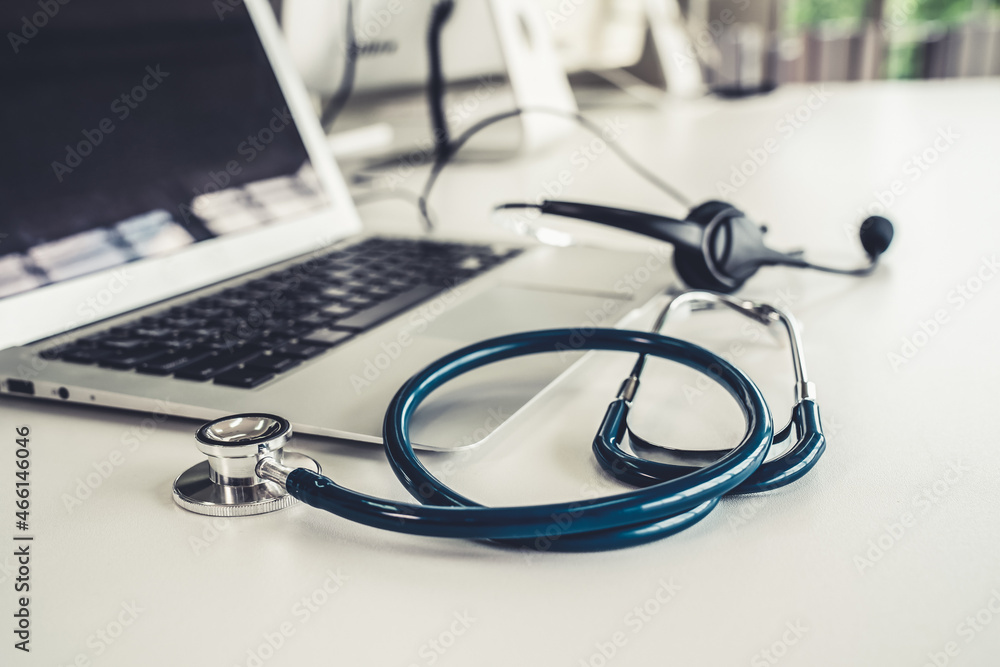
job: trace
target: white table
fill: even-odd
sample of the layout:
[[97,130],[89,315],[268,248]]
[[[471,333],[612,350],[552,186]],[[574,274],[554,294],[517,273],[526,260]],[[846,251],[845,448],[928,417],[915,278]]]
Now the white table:
[[[857,211],[897,185],[889,213],[897,226],[897,239],[876,276],[862,280],[780,269],[761,272],[743,293],[786,302],[805,325],[806,352],[829,438],[828,451],[810,476],[786,489],[755,498],[727,500],[700,525],[664,541],[622,552],[526,555],[479,544],[382,533],[304,507],[257,518],[214,520],[181,511],[169,497],[172,478],[197,460],[191,422],[14,399],[1,404],[3,543],[13,545],[14,426],[31,425],[33,456],[31,654],[12,649],[14,548],[2,548],[0,579],[4,665],[477,665],[994,665],[1000,652],[1000,458],[995,418],[1000,362],[996,349],[1000,224],[1000,88],[995,81],[829,85],[822,97],[803,86],[744,101],[701,100],[652,110],[626,107],[597,109],[594,118],[623,122],[620,143],[697,199],[712,197],[749,156],[773,149],[729,199],[769,226],[776,247],[804,246],[832,262],[857,260]],[[593,432],[620,379],[616,366],[597,357],[507,426],[501,437],[476,452],[430,462],[451,484],[484,503],[509,504],[579,498],[620,489],[601,472],[588,453]],[[485,219],[490,203],[536,197],[564,169],[573,181],[561,196],[678,213],[682,212],[605,152],[581,171],[568,156],[590,138],[582,134],[542,155],[448,169],[432,201],[446,227],[495,235]],[[765,388],[779,423],[787,419],[791,381],[785,348],[742,328],[738,319],[707,328],[693,317],[683,328],[717,351],[730,353]],[[296,442],[343,485],[388,497],[406,499],[378,448],[299,437]],[[649,411],[669,436],[688,443],[707,427],[710,441],[724,442],[733,420],[702,422],[717,406],[712,398],[674,396],[673,405]],[[376,227],[389,228],[415,220],[406,204],[382,203],[362,209]],[[796,127],[779,122],[794,113],[810,117]],[[613,234],[608,243],[637,243]],[[911,161],[925,152],[925,170]]]

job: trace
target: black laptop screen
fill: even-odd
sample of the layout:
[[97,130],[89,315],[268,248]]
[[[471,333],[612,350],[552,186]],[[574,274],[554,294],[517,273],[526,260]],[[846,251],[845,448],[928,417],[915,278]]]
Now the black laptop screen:
[[240,232],[306,213],[327,203],[309,165],[305,149],[245,6],[237,0],[3,0],[0,4],[0,246],[0,298],[139,259],[175,252],[202,240]]

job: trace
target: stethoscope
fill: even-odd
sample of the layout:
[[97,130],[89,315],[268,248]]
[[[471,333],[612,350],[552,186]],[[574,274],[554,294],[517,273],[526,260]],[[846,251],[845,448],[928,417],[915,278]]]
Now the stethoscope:
[[[175,479],[172,496],[181,507],[200,514],[225,517],[264,514],[302,502],[356,522],[391,531],[428,536],[474,539],[512,547],[556,551],[594,551],[642,544],[677,533],[703,519],[724,496],[761,492],[782,487],[802,477],[814,466],[825,448],[817,404],[802,361],[801,338],[794,318],[779,308],[710,291],[689,291],[676,297],[661,311],[652,332],[596,328],[577,349],[631,352],[640,356],[607,410],[592,444],[593,452],[604,471],[638,489],[601,498],[531,506],[485,507],[447,487],[421,464],[408,437],[411,419],[422,402],[438,387],[476,368],[520,356],[558,351],[579,338],[575,328],[518,333],[482,341],[451,353],[416,374],[399,389],[387,409],[382,430],[388,462],[404,487],[420,504],[406,503],[375,497],[347,489],[322,474],[318,462],[302,454],[284,451],[293,434],[289,421],[264,412],[229,416],[204,424],[196,433],[197,448],[208,458]],[[738,404],[746,424],[743,439],[735,448],[710,452],[668,449],[679,463],[656,462],[627,452],[623,447],[629,434],[627,419],[648,356],[670,360],[692,368],[722,386]],[[789,336],[796,386],[796,400],[789,424],[775,434],[770,412],[759,389],[745,373],[719,356],[695,344],[659,334],[670,313],[685,305],[731,309],[767,326],[781,324]],[[766,462],[768,454],[790,439],[793,429],[797,440],[780,455]],[[652,445],[632,433],[630,437],[641,444]]]

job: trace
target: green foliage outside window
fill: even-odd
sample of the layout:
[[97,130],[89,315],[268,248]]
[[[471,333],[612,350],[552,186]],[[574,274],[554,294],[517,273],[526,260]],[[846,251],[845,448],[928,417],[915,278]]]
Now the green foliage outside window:
[[[956,22],[965,19],[971,12],[1000,8],[1000,0],[884,0],[883,17],[900,17],[908,23],[919,23],[929,21]],[[828,21],[858,22],[865,14],[865,9],[869,0],[788,0],[786,17],[790,26],[797,27],[816,25]]]
[[[888,42],[886,73],[889,78],[915,78],[921,75],[920,50],[917,43],[912,39],[912,29],[940,29],[945,26],[966,21],[974,17],[981,20],[984,15],[992,15],[995,20],[1000,20],[1000,0],[884,0],[882,10],[882,31]],[[860,25],[871,0],[786,0],[785,15],[785,27],[794,33],[823,24]],[[911,38],[903,37],[909,29]]]

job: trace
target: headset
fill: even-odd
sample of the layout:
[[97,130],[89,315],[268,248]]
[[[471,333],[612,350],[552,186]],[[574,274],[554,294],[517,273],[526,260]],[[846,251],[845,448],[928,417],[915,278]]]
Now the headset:
[[801,251],[781,252],[764,245],[767,227],[756,224],[740,210],[726,202],[713,200],[694,206],[683,220],[650,213],[576,202],[543,200],[539,203],[509,203],[496,206],[495,211],[518,209],[536,209],[542,213],[598,223],[641,234],[672,244],[675,249],[673,261],[676,272],[686,285],[694,289],[709,290],[729,294],[737,290],[762,267],[780,265],[854,276],[864,276],[873,272],[882,254],[888,249],[894,235],[893,224],[883,216],[870,216],[861,224],[859,236],[868,261],[861,267],[850,269],[837,268],[813,263],[803,258]]

